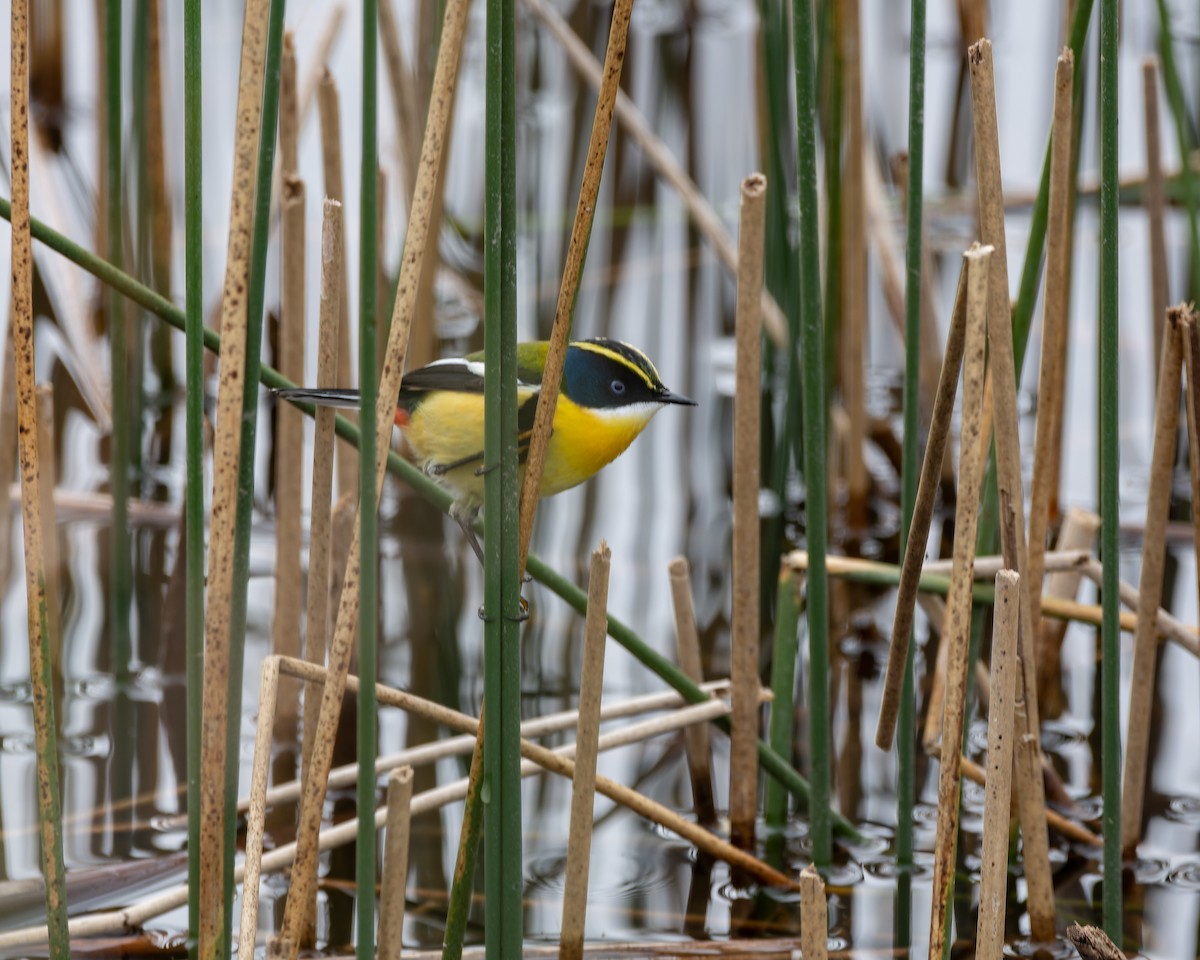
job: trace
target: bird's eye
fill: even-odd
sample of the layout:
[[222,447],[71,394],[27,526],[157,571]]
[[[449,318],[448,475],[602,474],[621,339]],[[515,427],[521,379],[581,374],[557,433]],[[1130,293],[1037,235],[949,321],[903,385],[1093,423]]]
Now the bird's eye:
[[620,396],[624,395],[626,388],[624,381],[619,379],[614,379],[610,385],[610,390],[614,396]]

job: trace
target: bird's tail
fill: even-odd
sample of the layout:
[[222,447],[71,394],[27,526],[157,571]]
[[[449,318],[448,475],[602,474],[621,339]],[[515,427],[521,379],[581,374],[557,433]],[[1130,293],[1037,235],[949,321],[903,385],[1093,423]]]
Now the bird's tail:
[[334,388],[302,388],[275,389],[275,394],[281,399],[291,401],[311,403],[320,406],[357,409],[360,405],[360,391],[356,389]]

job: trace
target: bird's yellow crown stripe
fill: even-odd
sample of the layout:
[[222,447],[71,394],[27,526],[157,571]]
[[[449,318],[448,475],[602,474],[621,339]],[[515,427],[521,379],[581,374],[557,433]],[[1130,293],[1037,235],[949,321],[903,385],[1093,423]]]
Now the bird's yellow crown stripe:
[[638,374],[648,387],[654,390],[658,386],[655,375],[646,370],[654,371],[653,366],[645,354],[625,344],[621,346],[631,354],[635,354],[642,362],[638,363],[629,356],[602,343],[587,341],[575,341],[572,346],[610,358]]

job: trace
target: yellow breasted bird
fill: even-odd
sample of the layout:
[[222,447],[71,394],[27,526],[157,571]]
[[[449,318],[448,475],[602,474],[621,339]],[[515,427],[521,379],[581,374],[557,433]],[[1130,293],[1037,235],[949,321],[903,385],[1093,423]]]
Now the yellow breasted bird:
[[[640,350],[617,340],[598,338],[569,343],[539,495],[550,496],[582,483],[621,454],[663,406],[671,404],[694,406],[696,402],[667,390],[650,360]],[[483,501],[484,369],[483,353],[440,360],[404,374],[394,418],[423,469],[457,496],[451,514],[470,533],[470,522],[478,512]],[[524,464],[548,351],[548,341],[519,344],[517,349],[519,456]],[[277,391],[280,397],[334,406],[357,407],[358,390],[296,388]]]

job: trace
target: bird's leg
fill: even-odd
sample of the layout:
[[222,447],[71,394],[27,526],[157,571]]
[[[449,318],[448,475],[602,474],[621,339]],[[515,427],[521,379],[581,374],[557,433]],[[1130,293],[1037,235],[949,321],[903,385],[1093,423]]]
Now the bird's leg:
[[457,499],[450,506],[449,515],[460,526],[466,537],[481,566],[485,565],[482,548],[474,530],[474,524],[480,514],[480,508],[478,504],[464,499]]

